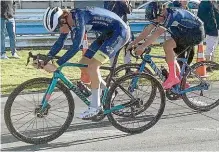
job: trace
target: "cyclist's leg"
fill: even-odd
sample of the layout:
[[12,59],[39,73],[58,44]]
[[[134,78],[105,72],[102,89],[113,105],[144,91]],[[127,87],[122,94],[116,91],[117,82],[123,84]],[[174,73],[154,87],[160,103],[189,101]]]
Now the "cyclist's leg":
[[177,76],[176,75],[176,62],[175,57],[174,48],[176,48],[176,43],[174,39],[172,38],[168,40],[164,43],[164,49],[166,56],[166,61],[168,65],[169,69],[169,75],[167,79],[163,84],[164,89],[168,89],[172,87],[174,85],[178,84],[180,82]]
[[[102,41],[100,39],[101,36],[99,37],[91,44],[89,48],[86,52],[88,52],[87,55],[88,56],[93,56],[102,44]],[[91,82],[90,77],[88,73],[87,68],[81,68],[81,73],[83,73],[83,76],[81,77],[81,81],[86,84],[90,84]],[[84,57],[84,56],[86,53],[82,56],[82,59],[78,62],[82,64],[87,64],[89,65],[91,61],[90,60],[89,58]]]
[[[175,54],[176,52],[177,58],[185,58],[186,56],[186,52],[183,52],[184,48],[183,46],[176,44],[178,46],[175,48],[174,49]],[[181,61],[177,61],[180,67],[181,68],[183,64]]]
[[[186,53],[188,53],[190,51],[189,57],[188,59],[188,63],[189,65],[192,61],[194,56],[194,47],[189,48],[187,51],[186,50],[188,46],[182,45],[177,44],[177,46],[174,50],[177,55],[178,58],[186,58]],[[183,62],[178,60],[176,63],[176,75],[180,80],[181,78],[180,74],[183,64]],[[186,83],[185,86],[185,88],[189,88],[190,87],[189,83]]]
[[[100,102],[98,96],[100,95],[99,86],[100,85],[97,85],[95,86],[96,83],[93,82],[98,81],[97,83],[99,83],[98,74],[99,71],[96,70],[95,67],[99,67],[101,64],[93,59],[94,54],[95,54],[101,45],[97,39],[96,41],[94,41],[84,55],[80,61],[80,63],[89,65],[88,66],[88,68],[82,68],[82,70],[86,71],[87,75],[91,81],[91,94],[92,92],[91,99],[91,104],[89,105],[89,109],[80,115],[80,118],[89,118],[94,116],[99,113],[100,108]],[[94,70],[93,71],[93,73],[90,72],[90,69]],[[95,76],[93,75],[96,75],[96,79],[92,78]],[[92,99],[95,98],[95,100]],[[96,102],[93,102],[94,101]]]
[[89,109],[82,114],[81,113],[81,118],[89,118],[94,116],[99,113],[101,103],[100,102],[100,82],[103,80],[101,76],[99,68],[102,64],[106,63],[109,59],[115,56],[119,49],[125,45],[129,37],[128,38],[129,35],[128,34],[125,38],[121,37],[119,32],[115,31],[112,37],[108,39],[106,39],[102,46],[99,49],[99,50],[92,54],[89,54],[89,52],[86,52],[85,57],[89,58],[90,60],[89,66],[88,68],[88,72],[90,76],[91,80],[91,86],[92,94],[91,103]]

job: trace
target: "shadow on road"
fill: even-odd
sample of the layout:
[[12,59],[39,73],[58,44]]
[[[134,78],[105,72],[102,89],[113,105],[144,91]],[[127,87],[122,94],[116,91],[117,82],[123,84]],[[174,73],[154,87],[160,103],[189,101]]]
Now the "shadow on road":
[[[66,132],[69,132],[83,130],[90,129],[101,128],[108,127],[112,126],[110,122],[107,120],[103,121],[102,121],[98,123],[85,122],[79,123],[74,123],[70,126]],[[13,142],[17,142],[18,140],[9,133],[5,134],[1,134],[1,144],[11,143]]]
[[16,147],[6,148],[0,150],[4,151],[32,151],[47,150],[56,148],[67,147],[75,145],[80,145],[84,144],[93,143],[101,141],[104,141],[112,139],[122,138],[131,135],[129,134],[120,134],[122,135],[105,136],[93,138],[91,138],[83,140],[78,140],[67,142],[60,142],[49,144],[35,145],[31,145]]
[[162,119],[167,119],[180,117],[194,115],[200,114],[200,112],[192,111],[188,112],[180,112],[172,114],[167,114],[169,115],[165,114],[167,115],[163,114],[161,118]]
[[[101,128],[110,127],[113,125],[106,119],[102,121],[97,123],[85,122],[76,123],[72,123],[72,124],[68,129],[66,132],[70,132],[82,130],[91,129],[96,129]],[[190,111],[192,112],[178,112],[177,114],[177,112],[173,114],[163,115],[161,119],[168,119],[180,117],[186,116],[199,114],[199,113],[192,111],[194,112]],[[19,141],[9,133],[5,133],[7,134],[1,134],[1,144],[4,144],[11,143]]]

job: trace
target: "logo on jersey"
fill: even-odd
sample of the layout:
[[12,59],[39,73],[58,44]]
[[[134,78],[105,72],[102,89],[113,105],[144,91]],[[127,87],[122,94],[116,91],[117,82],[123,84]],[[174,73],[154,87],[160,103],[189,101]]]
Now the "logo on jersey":
[[110,55],[114,52],[114,48],[111,46],[107,46],[106,49],[108,54]]
[[105,17],[99,16],[95,16],[94,15],[93,20],[100,21],[104,21],[110,23],[114,22],[113,21],[112,19]]
[[107,26],[109,26],[109,24],[105,22],[101,21],[92,21],[92,24],[97,24]]

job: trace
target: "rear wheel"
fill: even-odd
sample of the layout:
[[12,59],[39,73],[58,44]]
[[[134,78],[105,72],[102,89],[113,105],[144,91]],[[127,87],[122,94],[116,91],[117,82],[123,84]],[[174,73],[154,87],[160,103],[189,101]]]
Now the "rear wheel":
[[[128,103],[133,102],[133,104],[125,107],[125,108],[112,112],[107,115],[109,120],[115,128],[127,133],[140,133],[150,128],[156,124],[162,115],[165,107],[165,94],[163,89],[159,81],[152,76],[148,74],[142,73],[134,73],[136,74],[127,75],[120,78],[112,85],[109,91],[106,102],[106,110],[109,110],[114,107],[120,105],[120,106]],[[132,80],[136,77],[138,77],[138,84],[136,88],[130,89]],[[150,95],[154,87],[156,87],[155,98],[150,100]],[[113,101],[111,99],[115,91],[119,92]],[[136,99],[134,102],[127,93],[128,92]]]

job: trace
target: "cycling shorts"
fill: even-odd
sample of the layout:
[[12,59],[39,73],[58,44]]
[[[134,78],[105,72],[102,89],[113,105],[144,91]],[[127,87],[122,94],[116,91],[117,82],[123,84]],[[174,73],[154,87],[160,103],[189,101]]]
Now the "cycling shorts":
[[100,36],[91,44],[89,48],[84,55],[86,57],[90,59],[93,58],[97,60],[103,64],[107,62],[110,58],[114,57],[119,50],[129,41],[130,37],[130,29],[129,27],[127,28],[118,28],[121,30],[110,31],[102,32]]

